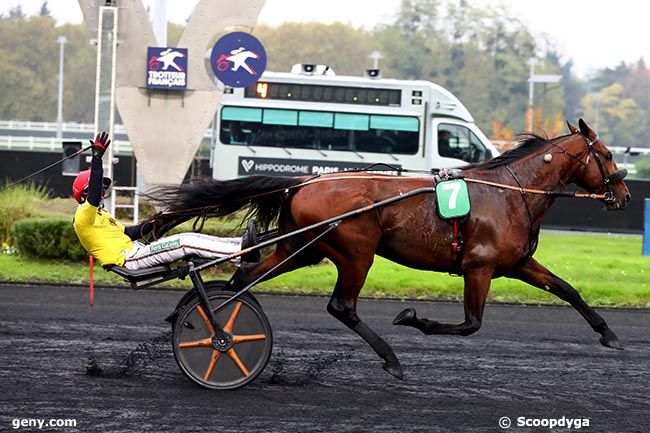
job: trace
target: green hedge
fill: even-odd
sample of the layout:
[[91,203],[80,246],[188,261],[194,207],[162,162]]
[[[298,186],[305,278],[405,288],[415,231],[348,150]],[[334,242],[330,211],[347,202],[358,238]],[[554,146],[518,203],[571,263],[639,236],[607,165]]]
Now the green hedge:
[[650,179],[650,159],[643,159],[645,160],[640,160],[635,163],[635,167],[637,171],[636,178],[641,179]]
[[29,218],[14,222],[12,228],[12,232],[15,246],[19,254],[31,257],[64,259],[77,261],[87,258],[88,254],[80,244],[74,231],[71,219],[37,218]]

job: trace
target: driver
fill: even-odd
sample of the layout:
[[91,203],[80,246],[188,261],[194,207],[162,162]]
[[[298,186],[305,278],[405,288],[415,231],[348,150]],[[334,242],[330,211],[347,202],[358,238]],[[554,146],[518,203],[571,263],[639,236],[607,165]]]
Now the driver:
[[451,132],[445,129],[438,130],[438,149],[440,156],[455,158],[455,153],[450,144]]
[[189,255],[193,255],[208,259],[216,259],[238,252],[241,248],[242,238],[224,238],[195,233],[184,233],[162,238],[154,242],[146,244],[137,241],[152,232],[159,214],[140,224],[125,228],[104,209],[104,196],[111,183],[111,179],[103,176],[102,158],[111,141],[106,132],[98,133],[94,141],[90,140],[92,151],[91,169],[80,173],[75,179],[72,186],[72,193],[79,206],[76,211],[73,223],[75,231],[83,247],[103,265],[117,265],[132,269],[139,269],[172,262]]

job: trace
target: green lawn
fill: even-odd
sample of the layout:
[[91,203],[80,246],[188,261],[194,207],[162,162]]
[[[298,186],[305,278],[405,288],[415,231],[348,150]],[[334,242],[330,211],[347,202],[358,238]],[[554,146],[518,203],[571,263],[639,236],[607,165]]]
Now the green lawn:
[[[621,306],[650,307],[650,257],[641,257],[641,236],[595,235],[542,233],[540,245],[535,257],[555,273],[575,286],[589,304],[604,306]],[[361,294],[363,296],[401,298],[438,299],[462,299],[463,279],[445,274],[417,271],[377,258]],[[33,260],[0,254],[0,280],[18,282],[37,281],[41,282],[87,284],[88,264]],[[336,278],[336,270],[331,264],[322,264],[283,275],[256,288],[258,292],[313,294],[330,294]],[[563,303],[556,298],[516,280],[501,279],[493,281],[490,300],[505,302],[548,303]],[[120,278],[98,267],[95,271],[96,285],[117,285],[124,284]],[[204,278],[227,278],[230,274],[212,272]],[[189,287],[188,282],[178,282],[167,285],[177,287]]]

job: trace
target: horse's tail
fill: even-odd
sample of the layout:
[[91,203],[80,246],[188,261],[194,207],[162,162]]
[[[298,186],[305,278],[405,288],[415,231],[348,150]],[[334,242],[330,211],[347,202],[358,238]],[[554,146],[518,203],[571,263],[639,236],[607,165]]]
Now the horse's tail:
[[203,178],[195,180],[190,183],[173,186],[162,186],[155,189],[147,196],[163,207],[165,212],[173,215],[177,215],[184,220],[188,220],[194,217],[222,217],[243,209],[248,211],[246,218],[252,217],[256,219],[262,229],[266,230],[276,219],[279,215],[282,205],[289,196],[287,188],[293,187],[303,182],[305,178],[297,177],[277,177],[256,175],[232,180],[220,181],[210,178]]

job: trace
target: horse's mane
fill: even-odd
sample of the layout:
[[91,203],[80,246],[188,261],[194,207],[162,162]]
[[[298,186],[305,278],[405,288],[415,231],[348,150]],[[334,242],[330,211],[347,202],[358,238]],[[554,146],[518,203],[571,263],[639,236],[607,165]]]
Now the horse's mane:
[[[482,163],[474,164],[464,168],[475,168],[489,170],[499,167],[505,166],[510,164],[533,153],[542,147],[550,144],[552,140],[546,137],[531,132],[527,132],[518,135],[518,139],[514,147],[506,152],[497,157]],[[552,139],[556,140],[567,136],[563,136]]]

